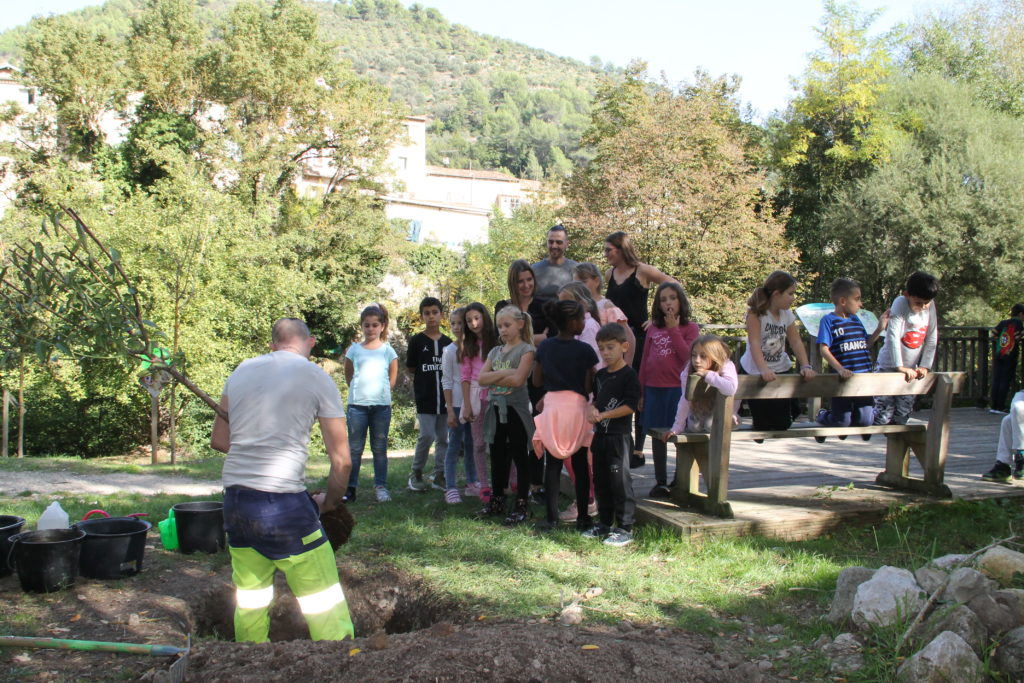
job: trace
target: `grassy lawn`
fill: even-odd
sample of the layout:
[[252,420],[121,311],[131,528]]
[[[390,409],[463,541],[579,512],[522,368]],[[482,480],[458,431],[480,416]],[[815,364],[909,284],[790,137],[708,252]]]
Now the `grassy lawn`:
[[[892,511],[886,522],[876,527],[854,527],[812,541],[789,542],[753,537],[690,541],[653,527],[639,527],[634,544],[619,550],[582,538],[568,529],[547,534],[472,519],[478,502],[449,506],[437,490],[422,495],[404,490],[410,458],[391,459],[389,475],[394,500],[387,504],[372,503],[372,464],[364,459],[363,484],[352,510],[359,522],[352,540],[339,554],[391,565],[421,577],[431,586],[465,604],[473,618],[542,618],[556,615],[562,598],[598,585],[605,593],[586,603],[586,623],[615,623],[622,620],[675,626],[741,642],[751,653],[774,652],[798,643],[805,655],[776,665],[801,680],[828,678],[824,661],[808,652],[810,644],[822,633],[838,633],[818,617],[826,613],[838,573],[847,566],[899,566],[914,570],[935,556],[971,551],[1013,533],[1024,521],[1024,507],[1015,502],[959,502]],[[74,519],[96,506],[115,514],[146,511],[155,524],[181,496],[66,496],[61,503]],[[890,680],[898,662],[881,648],[864,674],[848,680]],[[0,497],[0,512],[35,520],[46,501]],[[56,467],[103,472],[123,467],[115,463],[59,461]],[[324,487],[325,462],[313,462],[311,488]],[[872,635],[879,648],[894,639],[895,630]],[[50,467],[46,461],[16,463],[16,467]],[[781,623],[783,631],[770,637],[768,627]],[[190,462],[168,472],[187,474]],[[0,476],[12,461],[0,463]],[[211,464],[202,461],[197,469],[208,470]]]

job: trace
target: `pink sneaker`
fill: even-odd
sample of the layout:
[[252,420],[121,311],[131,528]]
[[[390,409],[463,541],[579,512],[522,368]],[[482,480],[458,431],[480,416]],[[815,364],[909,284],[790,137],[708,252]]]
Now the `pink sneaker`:
[[480,500],[484,503],[489,503],[491,499],[492,495],[492,491],[490,487],[481,487],[479,495]]
[[576,502],[574,501],[563,511],[559,515],[559,520],[563,522],[576,522],[578,515],[578,510]]
[[471,482],[473,483],[468,483],[463,492],[466,497],[479,497],[481,490],[480,484],[477,482]]
[[596,518],[598,514],[598,509],[596,501],[591,501],[588,506],[588,515],[592,518]]

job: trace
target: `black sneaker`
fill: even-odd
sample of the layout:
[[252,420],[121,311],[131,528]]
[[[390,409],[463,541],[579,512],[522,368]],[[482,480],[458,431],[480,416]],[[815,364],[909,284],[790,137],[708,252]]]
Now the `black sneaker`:
[[645,456],[643,452],[637,452],[635,451],[629,455],[629,465],[630,469],[636,469],[645,466]]
[[1014,456],[1014,463],[1012,469],[1012,477],[1016,480],[1024,479],[1024,453],[1017,451]]
[[529,505],[527,499],[517,499],[514,508],[504,519],[504,524],[510,526],[516,526],[526,521],[530,517]]
[[1006,482],[1011,478],[1012,474],[1011,467],[1003,462],[997,461],[991,470],[982,475],[983,480],[998,482]]
[[345,494],[342,498],[342,502],[346,503],[350,503],[355,501],[356,497],[356,488],[349,486],[346,490]]
[[504,496],[492,496],[490,500],[476,513],[476,518],[480,519],[490,517],[497,517],[505,515],[505,501]]
[[650,498],[663,499],[667,499],[671,497],[671,492],[669,488],[663,484],[656,484],[650,491],[648,495]]

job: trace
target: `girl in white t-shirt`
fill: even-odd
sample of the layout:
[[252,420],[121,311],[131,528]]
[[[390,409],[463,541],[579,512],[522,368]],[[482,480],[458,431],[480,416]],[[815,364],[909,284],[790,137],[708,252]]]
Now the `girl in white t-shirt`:
[[368,432],[373,459],[375,492],[378,503],[391,501],[387,485],[387,447],[392,405],[391,393],[397,380],[398,368],[397,354],[387,341],[388,313],[382,304],[367,306],[360,314],[360,324],[363,340],[352,344],[346,351],[344,365],[345,378],[349,388],[347,414],[348,439],[352,463],[348,489],[343,499],[347,503],[355,500],[362,456]]
[[[746,316],[747,342],[745,352],[740,360],[741,369],[745,374],[760,375],[764,382],[774,381],[777,375],[791,371],[793,362],[786,349],[787,342],[796,357],[802,377],[809,379],[815,376],[795,323],[797,318],[790,309],[795,298],[796,280],[788,272],[777,270],[770,274],[763,285],[755,289],[748,301],[748,310]],[[800,411],[797,399],[759,399],[747,401],[755,430],[787,430]]]

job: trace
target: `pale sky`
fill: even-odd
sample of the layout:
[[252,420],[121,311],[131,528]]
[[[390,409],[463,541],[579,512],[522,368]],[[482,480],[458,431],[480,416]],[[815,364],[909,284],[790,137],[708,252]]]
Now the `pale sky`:
[[[422,5],[437,8],[451,22],[463,24],[476,31],[505,38],[586,62],[594,55],[622,67],[634,59],[645,59],[654,78],[663,72],[672,84],[688,79],[698,67],[714,75],[735,74],[742,76],[741,99],[752,104],[762,118],[785,105],[792,92],[791,77],[801,74],[807,62],[807,55],[818,47],[813,30],[823,14],[822,0],[732,0],[716,2],[701,0],[473,0],[420,0]],[[956,0],[861,0],[861,8],[884,10],[874,26],[880,31],[924,13],[958,4]],[[0,19],[0,30],[27,22],[32,16],[60,13],[99,3],[94,0],[35,0],[22,3],[7,2]]]

